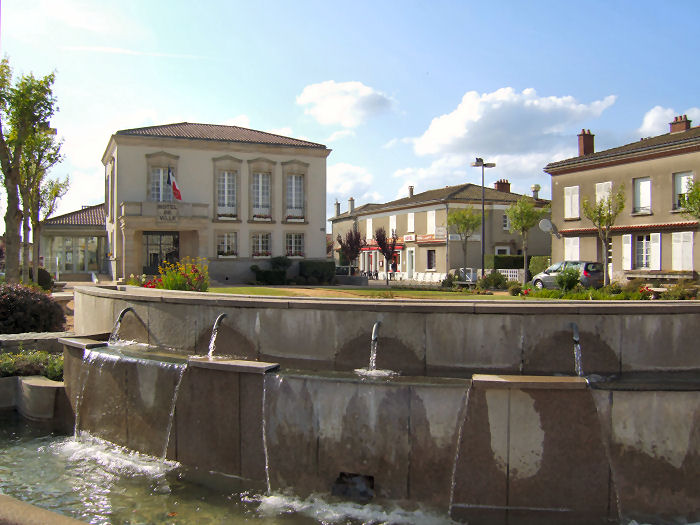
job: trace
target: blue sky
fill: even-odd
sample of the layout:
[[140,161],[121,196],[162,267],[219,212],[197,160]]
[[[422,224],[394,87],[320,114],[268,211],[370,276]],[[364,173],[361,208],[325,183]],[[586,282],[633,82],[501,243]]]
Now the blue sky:
[[[359,203],[388,201],[406,195],[409,184],[419,191],[466,182],[480,183],[480,170],[468,166],[477,155],[498,165],[485,173],[487,186],[502,178],[510,180],[514,192],[529,192],[532,184],[541,184],[543,196],[550,197],[550,179],[541,169],[549,162],[577,155],[577,134],[584,127],[596,134],[596,151],[665,132],[674,115],[686,114],[700,125],[697,22],[700,18],[700,1],[483,2],[437,1],[334,2],[330,1],[154,1],[4,0],[1,5],[0,48],[18,74],[31,72],[39,76],[56,71],[55,92],[60,110],[51,122],[64,140],[65,161],[52,172],[57,176],[70,175],[72,187],[58,209],[59,214],[103,201],[103,170],[100,160],[111,134],[120,129],[185,121],[238,125],[324,143],[333,150],[328,159],[327,216],[333,215],[333,202],[338,198],[344,212],[350,195]],[[0,212],[4,215],[5,195],[1,195]]]

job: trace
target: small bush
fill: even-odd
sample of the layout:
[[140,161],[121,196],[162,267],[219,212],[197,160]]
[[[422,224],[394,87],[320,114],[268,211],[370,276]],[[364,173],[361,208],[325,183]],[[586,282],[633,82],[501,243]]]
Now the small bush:
[[685,300],[696,299],[698,295],[698,288],[695,286],[690,284],[683,280],[681,280],[676,284],[660,294],[660,299],[671,300]]
[[1,284],[0,289],[0,333],[5,334],[33,332],[47,332],[62,331],[65,323],[65,316],[61,306],[52,299],[49,295],[26,286],[11,284]]
[[279,256],[270,258],[270,266],[272,270],[282,270],[286,271],[291,265],[292,261],[285,256]]
[[31,351],[27,352],[21,351],[18,353],[4,353],[0,354],[0,377],[19,376],[42,375],[50,379],[57,381],[63,381],[63,354],[54,355],[44,351]]
[[574,268],[567,268],[560,272],[556,275],[555,280],[557,284],[561,290],[566,291],[573,290],[580,280],[580,274],[578,270]]
[[311,284],[311,276],[316,280],[316,284],[321,284],[332,283],[335,277],[335,261],[319,261],[303,260],[299,262],[299,275],[309,280],[309,284]]
[[484,289],[505,289],[507,280],[505,276],[496,270],[494,270],[489,274],[482,278],[477,281],[477,288]]
[[635,278],[628,281],[622,285],[622,291],[626,293],[632,293],[637,292],[641,287],[645,286],[646,281],[641,278]]
[[516,296],[520,295],[522,291],[522,287],[520,283],[515,282],[515,283],[510,284],[509,288],[508,286],[508,291],[511,296]]
[[[43,267],[38,267],[38,279],[36,282],[41,288],[47,291],[51,291],[53,284],[53,280],[50,273]],[[30,279],[34,280],[33,275],[33,269],[31,266],[29,269],[29,275]]]
[[261,269],[258,265],[253,265],[249,268],[255,273],[256,279],[256,284],[269,285],[282,285],[286,284],[286,270],[281,269],[273,270]]
[[443,281],[442,280],[441,286],[444,288],[452,288],[453,286],[453,282],[456,280],[454,275],[450,274],[449,273]]
[[165,263],[159,267],[159,275],[142,285],[147,288],[204,292],[208,290],[209,282],[208,266],[205,264],[204,259],[197,259],[192,262],[188,257],[176,263]]
[[536,275],[540,273],[550,266],[551,260],[549,256],[531,256],[529,264],[529,271],[532,276]]
[[613,282],[608,285],[602,288],[602,292],[608,295],[618,295],[622,293],[623,291],[622,286],[617,282]]

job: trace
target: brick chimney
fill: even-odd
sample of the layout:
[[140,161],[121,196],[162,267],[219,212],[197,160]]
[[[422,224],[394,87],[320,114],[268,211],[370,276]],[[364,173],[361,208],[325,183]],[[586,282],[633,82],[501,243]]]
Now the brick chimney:
[[414,195],[414,187],[415,186],[411,185],[409,187],[408,185],[409,198],[413,197]]
[[591,134],[590,130],[582,129],[580,134],[578,134],[578,142],[579,156],[582,156],[594,153],[594,134]]
[[348,199],[349,209],[349,213],[353,213],[354,209],[354,199],[355,198],[351,197]]
[[670,133],[680,132],[689,130],[691,126],[691,120],[688,120],[687,115],[678,116],[674,117],[674,121],[670,123]]
[[340,204],[338,200],[336,198],[335,205],[335,215],[337,218],[340,214]]
[[505,179],[501,179],[494,183],[494,187],[497,191],[502,192],[510,192],[510,184],[508,180]]

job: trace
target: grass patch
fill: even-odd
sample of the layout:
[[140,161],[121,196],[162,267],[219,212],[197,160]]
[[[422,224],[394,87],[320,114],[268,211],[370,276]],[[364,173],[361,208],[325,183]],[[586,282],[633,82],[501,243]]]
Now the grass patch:
[[63,381],[63,354],[54,355],[44,351],[27,351],[21,350],[17,353],[0,353],[0,377],[42,375],[52,380],[59,381]]
[[236,286],[232,287],[220,287],[210,288],[209,291],[213,293],[221,293],[241,295],[279,296],[301,297],[307,295],[296,291],[283,288],[273,288],[261,286]]
[[290,289],[282,287],[246,286],[239,287],[223,287],[210,289],[211,292],[244,295],[267,296],[304,297],[356,298],[379,299],[417,299],[440,300],[486,300],[490,299],[503,300],[516,300],[520,298],[503,295],[477,295],[465,292],[446,291],[436,290],[384,288],[368,288],[364,289],[337,287],[318,287],[298,289]]

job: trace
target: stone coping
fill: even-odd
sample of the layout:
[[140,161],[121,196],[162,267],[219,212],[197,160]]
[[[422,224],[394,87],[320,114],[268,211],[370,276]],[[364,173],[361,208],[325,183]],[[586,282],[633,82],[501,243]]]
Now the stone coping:
[[43,525],[47,524],[60,525],[75,525],[84,523],[74,519],[21,501],[6,495],[0,494],[0,524],[13,525]]
[[476,388],[507,389],[532,389],[555,390],[587,389],[588,385],[588,381],[582,377],[556,376],[536,376],[514,375],[504,375],[474,374],[472,378],[472,385]]
[[79,336],[77,337],[62,337],[58,339],[58,343],[68,346],[76,348],[80,348],[84,350],[94,348],[103,347],[107,345],[107,341],[103,340],[93,339],[88,336]]
[[272,363],[257,361],[252,361],[229,359],[219,359],[215,358],[211,359],[207,356],[198,356],[188,358],[187,362],[188,366],[196,368],[202,368],[220,370],[230,372],[234,372],[262,374],[278,369],[280,365],[276,363]]
[[536,300],[529,301],[471,300],[379,299],[351,298],[297,298],[266,296],[235,295],[204,292],[190,292],[147,289],[134,286],[120,286],[117,290],[91,286],[77,288],[75,293],[107,298],[149,303],[154,302],[163,303],[248,308],[293,309],[317,309],[321,306],[328,310],[422,313],[524,314],[543,314],[550,313],[579,315],[624,314],[655,314],[700,313],[700,300],[692,301],[559,301]]

